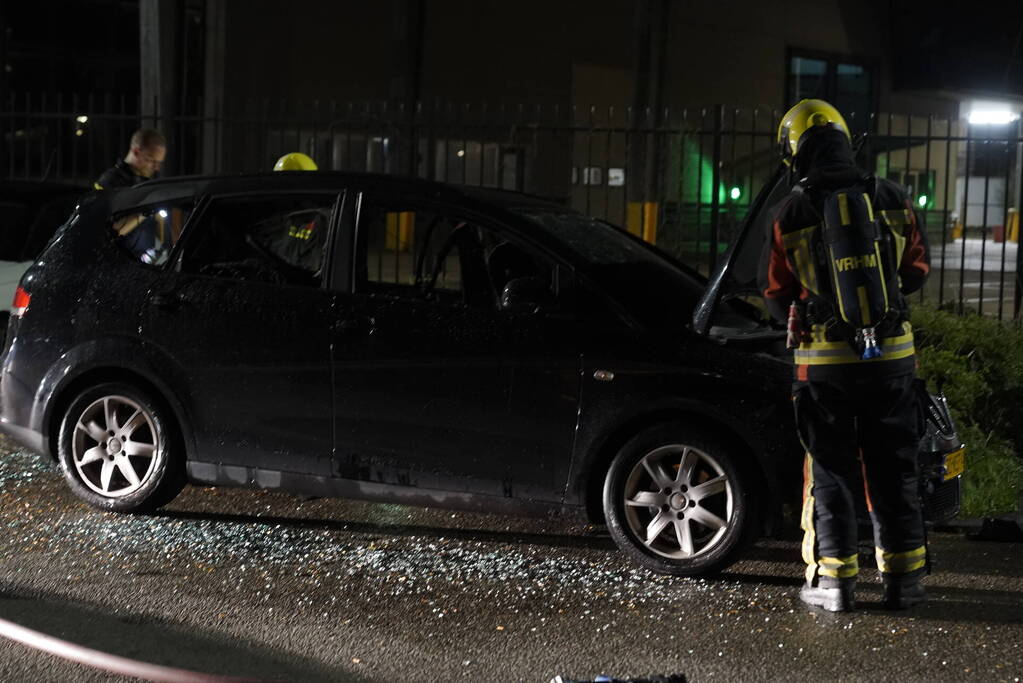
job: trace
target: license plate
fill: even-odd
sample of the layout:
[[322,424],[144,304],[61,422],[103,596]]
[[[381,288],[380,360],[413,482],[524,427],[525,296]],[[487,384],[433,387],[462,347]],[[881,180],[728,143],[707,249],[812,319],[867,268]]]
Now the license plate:
[[946,455],[944,459],[944,479],[946,481],[962,474],[964,470],[965,458],[965,448],[961,448]]

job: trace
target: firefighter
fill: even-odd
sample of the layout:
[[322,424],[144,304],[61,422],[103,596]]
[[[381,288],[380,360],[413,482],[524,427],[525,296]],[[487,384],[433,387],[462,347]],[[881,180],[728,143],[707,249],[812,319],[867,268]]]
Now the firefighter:
[[[322,263],[322,255],[326,239],[330,216],[329,208],[318,208],[302,209],[273,216],[254,228],[253,233],[277,256],[286,263],[302,270],[318,280]],[[312,158],[302,153],[294,152],[280,157],[274,165],[274,171],[317,171],[318,167]]]
[[152,129],[141,129],[134,132],[130,140],[130,147],[126,156],[101,174],[94,183],[94,189],[101,190],[132,186],[153,178],[159,171],[166,157],[166,140],[160,132]]
[[[773,234],[765,244],[765,301],[774,318],[788,322],[795,356],[793,399],[797,429],[805,450],[802,554],[808,570],[799,598],[809,605],[831,611],[852,611],[858,567],[857,521],[854,488],[862,480],[873,527],[876,558],[884,586],[884,605],[897,610],[925,600],[921,578],[927,569],[926,544],[918,489],[917,452],[919,432],[914,384],[915,355],[905,296],[921,288],[929,270],[927,246],[910,201],[896,184],[870,176],[855,165],[849,130],[840,112],[822,100],[802,100],[782,117],[777,138],[796,183],[791,193],[774,208]],[[846,276],[862,277],[869,269],[876,277],[857,280],[852,305],[883,296],[887,312],[878,326],[860,329],[841,318],[849,304]],[[863,256],[834,258],[834,221],[847,226],[861,219],[868,227],[861,232],[877,247]],[[890,285],[871,288],[867,281]]]
[[298,152],[292,152],[284,155],[277,160],[273,169],[275,171],[314,171],[318,170],[318,166],[312,158],[305,154]]

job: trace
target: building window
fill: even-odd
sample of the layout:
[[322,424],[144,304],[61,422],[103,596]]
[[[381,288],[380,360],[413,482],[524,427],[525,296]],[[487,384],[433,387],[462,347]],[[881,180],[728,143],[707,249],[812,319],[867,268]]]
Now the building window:
[[854,132],[864,132],[867,128],[870,114],[875,108],[876,69],[865,61],[838,55],[790,51],[787,64],[786,107],[805,98],[816,98],[828,101],[841,112]]

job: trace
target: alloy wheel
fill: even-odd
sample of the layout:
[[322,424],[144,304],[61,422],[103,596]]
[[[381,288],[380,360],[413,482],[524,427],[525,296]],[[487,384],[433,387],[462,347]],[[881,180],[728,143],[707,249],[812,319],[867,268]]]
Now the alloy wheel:
[[124,396],[112,395],[99,398],[83,410],[76,423],[72,443],[72,456],[74,465],[82,482],[93,491],[107,498],[119,498],[136,492],[144,486],[164,455],[158,432],[151,416],[141,405]]
[[640,458],[629,474],[624,487],[625,519],[630,531],[649,551],[668,559],[687,559],[708,553],[723,540],[733,518],[734,488],[720,463],[711,454],[688,445],[674,444],[656,448]]

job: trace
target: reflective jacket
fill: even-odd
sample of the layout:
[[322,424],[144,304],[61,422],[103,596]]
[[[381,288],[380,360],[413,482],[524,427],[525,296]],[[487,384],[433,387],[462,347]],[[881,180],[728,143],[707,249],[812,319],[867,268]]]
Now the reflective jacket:
[[[816,244],[815,233],[820,229],[821,217],[814,203],[816,195],[794,190],[777,207],[767,254],[765,300],[771,313],[779,320],[787,320],[791,302],[804,303],[821,292],[821,283],[827,280],[829,274],[820,272],[812,244]],[[864,371],[884,376],[913,372],[915,365],[913,334],[908,318],[908,308],[903,304],[900,316],[878,340],[883,354],[878,358],[863,361],[844,335],[837,330],[803,320],[801,324],[802,340],[794,354],[797,380],[824,379],[851,372],[861,376]],[[929,272],[928,248],[911,204],[900,188],[889,180],[879,180],[872,203],[874,212],[882,231],[882,236],[890,240],[891,253],[898,256],[898,277],[902,294],[909,294],[921,288]]]

